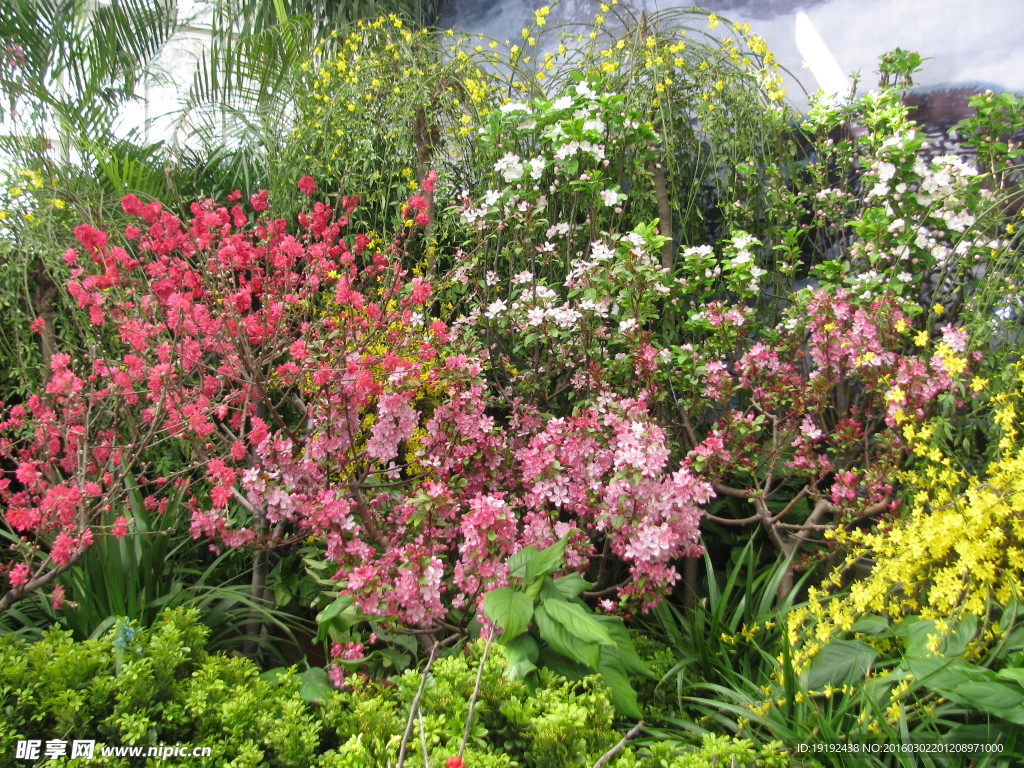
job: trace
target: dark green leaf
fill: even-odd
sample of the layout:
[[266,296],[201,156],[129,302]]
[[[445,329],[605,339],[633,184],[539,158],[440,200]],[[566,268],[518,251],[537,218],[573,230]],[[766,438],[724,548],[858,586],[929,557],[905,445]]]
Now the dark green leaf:
[[949,699],[1020,725],[1024,725],[1024,690],[1014,683],[994,680],[988,681],[969,681],[961,684],[947,694]]
[[642,716],[639,708],[637,693],[630,683],[627,675],[618,664],[605,655],[606,647],[602,652],[602,660],[599,670],[609,690],[610,698],[617,711],[625,717],[639,720]]
[[507,562],[507,566],[511,576],[522,580],[526,576],[528,564],[537,556],[538,552],[537,547],[530,545],[521,549],[510,557]]
[[876,615],[864,615],[852,625],[852,631],[856,633],[862,633],[868,635],[876,635],[881,634],[887,631],[889,627],[888,622],[884,617]]
[[348,607],[353,603],[353,599],[347,595],[339,595],[334,601],[318,613],[316,617],[316,622],[320,624],[328,622],[338,616]]
[[302,699],[311,703],[323,703],[327,701],[333,689],[330,683],[327,673],[323,668],[316,667],[308,669],[299,675],[300,683],[299,693]]
[[876,651],[863,642],[851,640],[833,640],[815,655],[801,677],[803,687],[813,690],[822,690],[826,685],[839,686],[863,679],[868,669],[877,655]]
[[645,677],[655,677],[636,651],[634,644],[622,619],[618,617],[606,616],[596,616],[595,618],[605,627],[614,642],[613,646],[602,646],[602,654],[608,653],[616,658],[626,672],[631,675]]

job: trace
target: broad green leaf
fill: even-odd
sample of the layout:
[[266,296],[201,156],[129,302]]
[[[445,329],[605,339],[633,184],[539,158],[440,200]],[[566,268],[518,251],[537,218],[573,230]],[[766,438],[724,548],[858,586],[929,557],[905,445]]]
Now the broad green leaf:
[[510,575],[519,579],[525,579],[528,565],[537,555],[539,551],[535,546],[530,545],[521,549],[510,557],[507,562]]
[[622,665],[623,669],[630,675],[653,678],[655,676],[650,670],[637,652],[623,621],[620,617],[606,616],[596,616],[595,618],[605,627],[613,641],[613,646],[602,646],[602,654],[607,653],[614,656]]
[[642,716],[639,708],[637,693],[630,683],[627,675],[623,669],[605,653],[609,649],[606,647],[602,649],[602,660],[599,670],[609,690],[610,698],[617,711],[625,717],[639,720]]
[[593,585],[577,573],[570,573],[553,580],[554,586],[563,597],[567,599],[572,599],[577,597],[585,590]]
[[568,680],[579,680],[588,675],[595,673],[593,669],[578,661],[566,657],[549,646],[545,646],[541,648],[538,660],[538,665],[552,671]]
[[264,681],[276,685],[283,679],[288,677],[291,673],[288,667],[275,667],[264,672],[259,675],[259,678]]
[[318,613],[315,621],[319,624],[326,623],[339,615],[348,607],[353,603],[353,599],[347,595],[339,595],[334,601]]
[[596,670],[600,662],[600,645],[595,642],[585,642],[571,632],[560,622],[552,618],[549,614],[547,608],[553,601],[548,601],[536,607],[534,615],[541,638],[554,650],[572,660],[580,662],[592,669]]
[[322,668],[315,667],[306,670],[299,675],[300,683],[299,693],[302,699],[311,703],[325,703],[333,690],[326,671]]
[[926,657],[914,656],[905,656],[905,664],[910,673],[920,682],[944,696],[950,697],[953,690],[967,682],[984,682],[995,679],[995,674],[988,670],[969,663],[959,658],[948,659],[940,656],[931,655]]
[[554,544],[540,551],[527,561],[524,582],[529,585],[536,579],[549,575],[560,568],[562,563],[568,539],[568,535]]
[[948,694],[948,698],[960,704],[988,713],[1017,724],[1024,725],[1024,692],[1014,683],[995,680],[984,681],[968,681],[957,686]]
[[1024,687],[1024,668],[1014,667],[1009,667],[1001,670],[997,673],[997,676],[1002,679],[1015,681]]
[[973,615],[967,615],[955,624],[949,633],[945,637],[940,646],[940,652],[949,657],[961,656],[976,636],[978,627],[977,617]]
[[876,615],[864,615],[852,625],[852,631],[856,633],[861,633],[869,635],[876,635],[881,634],[887,631],[889,627],[888,622],[884,617]]
[[876,651],[863,642],[851,640],[833,640],[817,653],[801,676],[802,687],[813,690],[821,690],[827,685],[838,687],[844,684],[862,680],[877,655]]
[[583,643],[614,644],[606,626],[596,619],[594,614],[581,605],[558,599],[544,601],[543,606],[548,616],[562,625],[573,636]]
[[539,648],[535,639],[530,634],[521,634],[503,645],[515,678],[524,679],[531,671],[538,669],[536,664],[539,654]]
[[518,637],[528,626],[533,615],[533,603],[524,593],[515,590],[508,586],[501,586],[484,595],[483,605],[486,615],[503,629],[502,642]]

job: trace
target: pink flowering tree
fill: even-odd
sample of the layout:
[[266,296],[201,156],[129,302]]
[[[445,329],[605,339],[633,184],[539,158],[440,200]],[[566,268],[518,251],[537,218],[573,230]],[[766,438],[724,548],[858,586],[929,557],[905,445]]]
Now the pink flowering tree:
[[[122,205],[140,224],[126,228],[124,246],[90,226],[75,230],[81,247],[68,250],[69,291],[91,323],[115,333],[118,349],[82,362],[55,354],[47,390],[10,410],[3,423],[1,448],[12,469],[0,485],[5,523],[15,540],[2,564],[8,587],[0,608],[51,583],[101,535],[133,535],[132,520],[117,514],[129,489],[142,490],[149,506],[159,509],[176,487],[192,513],[192,533],[218,547],[246,547],[254,553],[253,597],[264,600],[271,551],[313,536],[336,567],[335,583],[368,616],[391,618],[424,634],[453,629],[451,610],[468,623],[486,591],[507,580],[506,557],[528,544],[540,546],[569,537],[565,567],[594,577],[594,595],[650,607],[678,580],[675,560],[698,551],[698,519],[711,488],[671,459],[664,433],[651,420],[644,401],[611,396],[564,419],[545,419],[525,404],[497,412],[467,337],[456,344],[446,323],[428,316],[432,285],[401,268],[405,240],[414,229],[429,223],[424,194],[409,198],[406,227],[382,250],[373,250],[363,234],[346,241],[341,234],[356,199],[343,198],[341,216],[319,201],[298,217],[298,232],[265,215],[269,204],[265,191],[242,203],[237,192],[225,206],[207,200],[193,204],[189,222],[129,195]],[[161,476],[149,457],[167,441],[179,442],[190,460]],[[299,189],[311,196],[316,184],[304,177]],[[423,181],[423,193],[433,189],[433,175]]]
[[746,510],[740,514],[709,514],[709,519],[726,526],[757,526],[763,528],[780,552],[789,556],[827,531],[896,509],[896,479],[908,453],[901,426],[933,416],[943,398],[962,408],[971,391],[970,376],[980,357],[963,329],[945,324],[935,340],[927,331],[914,331],[912,314],[921,314],[921,308],[893,293],[866,297],[841,288],[803,290],[778,327],[753,330],[752,310],[712,303],[690,316],[693,323],[705,326],[706,340],[701,349],[689,344],[673,349],[673,364],[662,373],[674,381],[675,422],[689,451],[684,464],[712,483],[719,497],[742,502]]

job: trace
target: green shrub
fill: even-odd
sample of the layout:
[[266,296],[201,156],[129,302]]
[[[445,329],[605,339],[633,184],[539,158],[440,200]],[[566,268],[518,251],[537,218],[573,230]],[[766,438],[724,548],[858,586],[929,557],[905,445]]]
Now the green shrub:
[[[470,768],[564,768],[593,765],[622,739],[613,726],[614,710],[600,676],[570,681],[543,668],[532,686],[510,677],[503,647],[491,645],[483,662],[485,644],[480,639],[435,660],[425,677],[415,669],[381,683],[350,673],[343,690],[311,690],[296,671],[264,673],[249,659],[206,652],[208,629],[197,622],[198,611],[178,609],[163,613],[151,628],[139,629],[123,620],[101,638],[75,642],[70,632],[53,628],[35,642],[0,634],[0,704],[5,716],[0,726],[0,768],[29,763],[16,757],[19,740],[96,740],[94,760],[109,768],[133,765],[190,765],[345,768],[396,767],[412,704],[418,700],[402,764],[406,768],[423,768],[425,751],[432,767],[459,753],[471,718],[462,758]],[[676,745],[624,746],[605,765],[615,768],[687,768],[712,764],[714,755],[757,761],[775,754],[772,748],[731,741],[685,753]],[[131,758],[101,755],[101,747],[159,746],[211,747],[210,757]],[[67,756],[49,761],[41,749],[38,765],[71,766],[92,762]],[[775,765],[748,761],[738,765]]]
[[[463,761],[473,768],[507,767],[564,768],[591,765],[622,738],[612,727],[613,712],[607,691],[597,676],[571,682],[542,669],[537,687],[532,692],[525,682],[506,677],[508,662],[501,647],[491,645],[484,665]],[[324,708],[324,722],[337,736],[340,746],[324,755],[324,766],[385,766],[389,756],[394,766],[408,718],[408,708],[420,685],[421,673],[410,670],[397,679],[397,687],[388,681],[382,684],[354,679],[348,690],[335,694]],[[479,669],[483,643],[478,641],[463,652],[439,659],[432,666],[419,703],[430,765],[437,766],[459,752]],[[423,768],[423,751],[418,719],[407,747],[406,767]],[[608,765],[622,767],[631,766],[628,749]]]
[[[212,747],[211,764],[283,766],[310,765],[319,740],[319,722],[314,711],[298,695],[299,679],[290,676],[274,683],[261,679],[258,667],[248,659],[211,655],[204,650],[208,629],[196,623],[197,610],[163,613],[151,629],[138,631],[124,622],[100,639],[74,643],[70,632],[51,629],[36,643],[28,644],[8,636],[0,637],[0,703],[6,715],[0,731],[0,764],[15,765],[16,743],[19,739],[60,740],[96,739],[98,760],[100,744],[115,746],[187,745]],[[150,761],[165,766],[196,765],[196,757]],[[139,764],[127,758],[104,758],[110,768]],[[73,765],[81,761],[61,758],[47,765]]]

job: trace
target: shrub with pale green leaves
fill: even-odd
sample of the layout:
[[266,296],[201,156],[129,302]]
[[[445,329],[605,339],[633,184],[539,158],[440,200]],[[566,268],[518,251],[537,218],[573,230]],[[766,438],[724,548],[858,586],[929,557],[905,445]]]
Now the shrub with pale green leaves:
[[[351,673],[341,691],[309,685],[310,674],[263,672],[249,659],[206,652],[208,629],[197,622],[197,612],[180,609],[163,613],[151,628],[139,629],[124,621],[101,638],[76,643],[69,632],[53,629],[31,644],[12,635],[0,636],[0,767],[30,764],[16,758],[18,740],[96,740],[95,758],[108,768],[143,765],[188,766],[367,768],[397,766],[411,707],[424,683],[405,746],[403,768],[425,768],[424,753],[432,766],[441,766],[461,751],[466,768],[589,768],[623,739],[614,726],[614,709],[599,675],[572,682],[542,668],[534,685],[509,677],[507,656],[497,643],[487,649],[480,639],[436,659],[425,675],[415,670],[379,683]],[[698,768],[737,758],[736,766],[781,766],[784,755],[773,746],[724,737],[687,753],[672,743],[624,745],[604,764],[612,768]],[[102,747],[157,746],[211,747],[210,757],[136,758],[101,756]],[[38,764],[69,766],[84,764],[82,759],[42,757]]]

